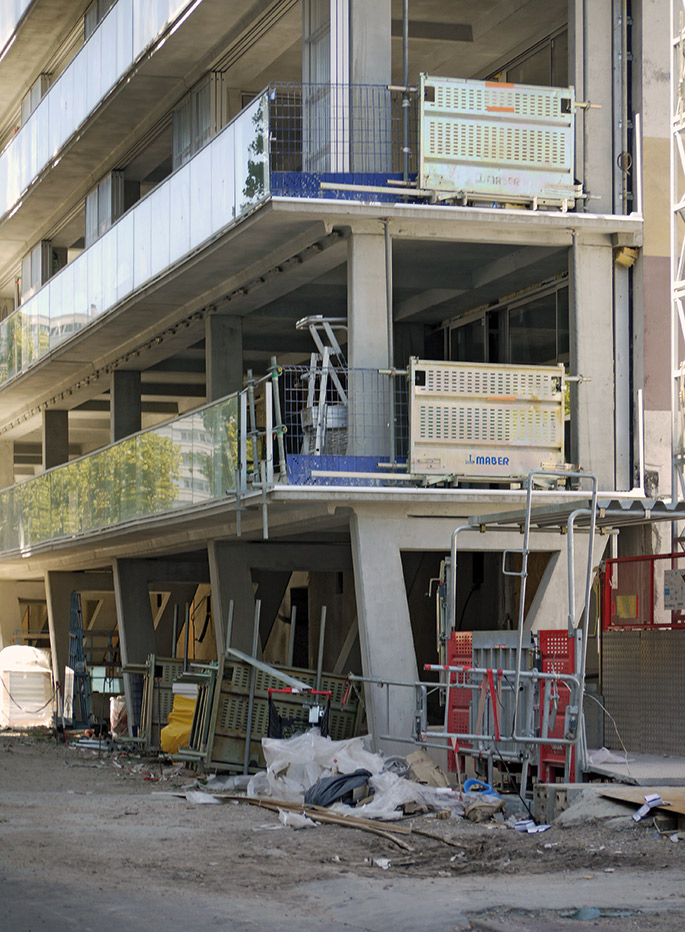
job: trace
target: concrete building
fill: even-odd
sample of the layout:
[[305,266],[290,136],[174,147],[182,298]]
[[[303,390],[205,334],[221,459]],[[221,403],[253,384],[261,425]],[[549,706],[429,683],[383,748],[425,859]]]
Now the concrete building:
[[[396,680],[414,680],[425,662],[436,662],[434,600],[426,597],[456,528],[472,516],[522,507],[522,481],[533,463],[568,463],[597,476],[601,490],[613,498],[639,485],[638,390],[644,390],[648,477],[653,494],[670,492],[670,392],[665,341],[668,331],[668,4],[663,0],[490,0],[480,3],[409,0],[406,44],[402,0],[27,0],[3,5],[0,17],[0,310],[0,627],[3,643],[49,635],[57,682],[64,682],[70,592],[82,592],[86,626],[108,630],[124,664],[171,651],[173,610],[210,594],[215,650],[223,650],[230,599],[234,601],[233,645],[249,651],[256,596],[262,601],[261,650],[277,660],[292,603],[299,607],[301,663],[315,657],[321,605],[328,609],[325,667]],[[474,468],[447,466],[419,443],[417,392],[432,367],[461,361],[502,387],[538,367],[557,367],[555,439],[516,468],[498,445],[503,427],[434,428],[435,443],[473,457]],[[500,574],[503,551],[520,549],[517,531],[463,536],[456,613],[465,631],[515,625],[517,584]],[[552,531],[534,536],[526,625],[566,627],[565,538]],[[369,688],[370,727],[377,736],[410,732],[414,699]],[[335,379],[313,353],[328,359],[328,336],[317,350],[305,318],[333,318]],[[525,188],[531,175],[566,172],[541,194]],[[533,86],[522,107],[513,84]],[[643,186],[636,167],[641,145],[646,169]],[[440,157],[455,174],[440,182]],[[449,417],[469,406],[452,400]],[[625,535],[627,553],[643,544]]]

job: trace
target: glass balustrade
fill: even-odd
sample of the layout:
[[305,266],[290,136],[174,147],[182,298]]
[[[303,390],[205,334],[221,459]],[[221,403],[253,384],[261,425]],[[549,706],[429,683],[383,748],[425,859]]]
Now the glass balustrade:
[[119,524],[205,504],[220,499],[235,491],[238,474],[239,396],[231,396],[153,429],[142,432],[95,453],[51,470],[0,492],[0,548],[3,552],[24,551],[47,541],[82,535]]
[[0,324],[0,385],[23,371],[93,321],[176,264],[254,206],[269,193],[268,151],[268,118],[266,94],[252,102],[201,151],[134,206],[96,242],[52,278],[45,286]]
[[[36,177],[48,164],[148,46],[185,8],[191,6],[191,0],[118,0],[70,64],[46,94],[29,119],[16,134],[0,156],[0,217],[9,211]],[[19,18],[19,10],[29,4],[25,1],[2,0],[3,13],[0,17],[0,48],[3,31]]]
[[3,0],[0,4],[0,51],[2,50],[15,31],[19,22],[28,8],[34,0]]

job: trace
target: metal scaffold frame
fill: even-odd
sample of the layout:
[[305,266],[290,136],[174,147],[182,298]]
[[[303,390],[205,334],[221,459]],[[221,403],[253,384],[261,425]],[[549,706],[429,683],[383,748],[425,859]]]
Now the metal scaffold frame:
[[[671,494],[673,502],[685,500],[685,451],[683,443],[685,436],[685,362],[681,357],[681,347],[685,342],[685,81],[685,0],[673,0],[671,7],[671,63],[670,86],[671,130],[670,174],[670,233],[671,249],[670,260],[671,282],[671,361],[672,375],[671,398],[672,473]],[[673,550],[683,543],[679,525],[673,524]]]

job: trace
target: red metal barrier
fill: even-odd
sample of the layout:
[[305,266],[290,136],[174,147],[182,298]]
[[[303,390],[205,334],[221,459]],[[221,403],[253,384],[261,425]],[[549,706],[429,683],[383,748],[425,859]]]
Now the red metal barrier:
[[685,571],[685,553],[670,553],[665,554],[609,559],[604,562],[601,578],[602,627],[603,631],[654,628],[667,630],[685,625],[685,610],[672,610],[665,608],[666,591],[673,588],[665,574],[669,570]]
[[[541,672],[548,673],[571,674],[575,672],[575,639],[563,630],[542,630],[537,633],[541,660]],[[540,685],[540,728],[542,729],[545,702],[556,705],[556,715],[553,728],[548,729],[550,737],[564,738],[565,712],[569,702],[569,691],[564,683],[555,684],[549,681],[541,680]],[[555,771],[565,769],[566,749],[562,746],[540,745],[539,782],[552,782],[556,775]],[[571,754],[570,781],[574,780],[575,747]],[[554,703],[552,688],[558,691]]]

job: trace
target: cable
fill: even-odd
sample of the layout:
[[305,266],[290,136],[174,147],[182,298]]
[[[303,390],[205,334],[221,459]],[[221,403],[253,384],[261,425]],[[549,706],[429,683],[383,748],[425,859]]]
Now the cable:
[[56,694],[54,688],[50,699],[37,709],[26,709],[21,706],[13,696],[5,683],[4,678],[0,675],[0,682],[7,693],[10,699],[19,710],[20,711],[29,714],[36,714],[44,710],[48,705],[52,703]]
[[584,696],[591,699],[597,703],[605,714],[609,717],[614,727],[618,739],[624,752],[626,769],[629,776],[632,776],[628,764],[628,752],[621,737],[615,720],[611,714],[596,696],[584,690]]

